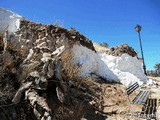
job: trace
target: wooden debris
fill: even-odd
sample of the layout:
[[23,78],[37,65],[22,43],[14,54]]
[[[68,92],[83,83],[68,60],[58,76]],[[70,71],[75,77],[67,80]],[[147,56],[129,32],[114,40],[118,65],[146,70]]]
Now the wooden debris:
[[17,92],[12,100],[12,102],[16,104],[20,102],[22,95],[22,94],[25,90],[29,89],[32,84],[32,82],[28,82],[24,84],[23,84],[21,88],[20,86],[20,88]]
[[34,113],[38,120],[51,120],[52,116],[52,114],[51,110],[48,105],[45,98],[39,96],[37,92],[35,90],[31,89],[27,90],[29,91],[26,91],[25,95],[27,100],[28,100],[32,108]]

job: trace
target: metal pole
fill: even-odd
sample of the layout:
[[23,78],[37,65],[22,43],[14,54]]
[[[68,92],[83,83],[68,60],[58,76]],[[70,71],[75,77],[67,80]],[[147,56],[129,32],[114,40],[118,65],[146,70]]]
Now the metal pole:
[[146,70],[146,66],[144,60],[143,52],[141,39],[140,32],[139,30],[138,32],[139,38],[141,51],[143,63],[144,74],[147,75]]

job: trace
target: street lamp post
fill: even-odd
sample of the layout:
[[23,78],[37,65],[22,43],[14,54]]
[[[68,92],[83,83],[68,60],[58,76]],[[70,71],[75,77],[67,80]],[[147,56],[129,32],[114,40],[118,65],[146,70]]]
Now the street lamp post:
[[146,70],[146,66],[144,60],[143,52],[141,38],[140,34],[141,28],[141,26],[137,24],[137,26],[135,28],[138,33],[139,37],[140,45],[142,57],[143,63],[144,74],[147,75]]

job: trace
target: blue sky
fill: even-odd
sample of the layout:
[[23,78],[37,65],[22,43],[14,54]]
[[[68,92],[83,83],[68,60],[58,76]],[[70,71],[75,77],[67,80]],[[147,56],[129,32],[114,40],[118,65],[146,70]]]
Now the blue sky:
[[98,43],[103,42],[108,42],[110,47],[118,45],[122,43],[126,43],[133,47],[133,48],[139,52],[139,56],[141,56],[138,38],[138,35],[134,28],[139,23],[142,27],[141,35],[143,46],[145,61],[148,70],[154,69],[153,67],[156,63],[160,63],[160,20],[160,0],[0,0],[0,7],[6,8],[18,13],[23,16],[32,21],[45,23],[50,24],[57,22],[61,25],[66,28],[74,27],[83,34],[94,42]]

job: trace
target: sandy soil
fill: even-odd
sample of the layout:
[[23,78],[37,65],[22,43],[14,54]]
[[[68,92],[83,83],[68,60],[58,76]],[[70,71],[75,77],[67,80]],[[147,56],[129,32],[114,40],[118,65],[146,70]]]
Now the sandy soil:
[[150,89],[152,93],[151,94],[151,98],[156,98],[158,101],[157,106],[158,104],[157,109],[157,119],[160,120],[160,77],[148,77],[151,79],[156,83],[158,84],[156,85],[157,84],[153,84],[150,88]]
[[106,120],[145,120],[137,116],[139,115],[137,114],[141,112],[143,106],[141,105],[134,105],[129,102],[138,94],[140,90],[147,90],[151,91],[151,95],[150,98],[156,98],[157,100],[157,120],[160,120],[160,77],[148,77],[153,80],[153,84],[151,85],[145,86],[142,88],[137,89],[136,91],[129,96],[129,100],[125,92],[125,88],[123,85],[117,84],[103,84],[102,87],[105,91],[105,94],[103,98],[104,100],[104,112],[110,113],[112,114],[108,115],[108,119]]

